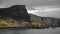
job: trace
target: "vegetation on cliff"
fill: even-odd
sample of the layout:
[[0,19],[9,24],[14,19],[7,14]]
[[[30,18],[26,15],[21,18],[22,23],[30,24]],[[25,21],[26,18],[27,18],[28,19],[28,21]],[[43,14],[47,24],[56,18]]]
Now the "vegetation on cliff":
[[16,27],[27,28],[44,28],[45,26],[45,24],[37,22],[32,21],[31,23],[27,22],[23,20],[21,21],[17,21],[10,18],[5,18],[7,19],[3,18],[0,18],[0,27],[13,27],[11,28]]

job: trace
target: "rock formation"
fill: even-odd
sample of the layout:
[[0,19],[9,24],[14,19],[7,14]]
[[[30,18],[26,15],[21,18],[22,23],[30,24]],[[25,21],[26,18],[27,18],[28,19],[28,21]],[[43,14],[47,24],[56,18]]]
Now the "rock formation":
[[30,18],[27,12],[26,7],[25,5],[16,5],[6,8],[0,8],[0,16],[7,18],[10,17],[15,20],[21,21],[20,20],[28,21],[29,23],[30,19]]
[[45,27],[60,27],[60,18],[48,17],[43,17],[35,15],[30,14],[30,17],[33,22],[42,23],[43,23],[47,26]]

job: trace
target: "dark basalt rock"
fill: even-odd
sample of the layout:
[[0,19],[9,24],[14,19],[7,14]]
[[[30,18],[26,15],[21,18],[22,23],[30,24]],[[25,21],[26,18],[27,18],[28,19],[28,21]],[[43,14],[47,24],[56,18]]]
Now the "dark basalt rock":
[[22,20],[29,22],[30,21],[30,17],[27,12],[26,7],[25,5],[13,5],[13,6],[6,8],[0,8],[0,16],[8,18],[9,17],[10,17],[15,20],[21,21]]

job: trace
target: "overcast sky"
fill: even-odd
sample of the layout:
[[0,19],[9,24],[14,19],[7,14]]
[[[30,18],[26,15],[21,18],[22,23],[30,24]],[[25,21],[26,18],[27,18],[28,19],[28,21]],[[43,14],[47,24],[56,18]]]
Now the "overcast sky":
[[19,4],[20,5],[26,5],[27,10],[28,8],[28,13],[35,14],[39,16],[41,16],[48,17],[46,16],[51,17],[53,17],[60,18],[60,0],[0,0],[0,7],[2,8],[7,7],[13,5]]

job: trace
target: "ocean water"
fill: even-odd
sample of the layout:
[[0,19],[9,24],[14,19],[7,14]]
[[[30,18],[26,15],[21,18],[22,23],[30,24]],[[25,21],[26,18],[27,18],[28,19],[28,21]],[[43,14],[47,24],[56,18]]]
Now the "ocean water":
[[0,29],[0,34],[60,34],[60,28],[53,29],[49,28],[50,29]]

